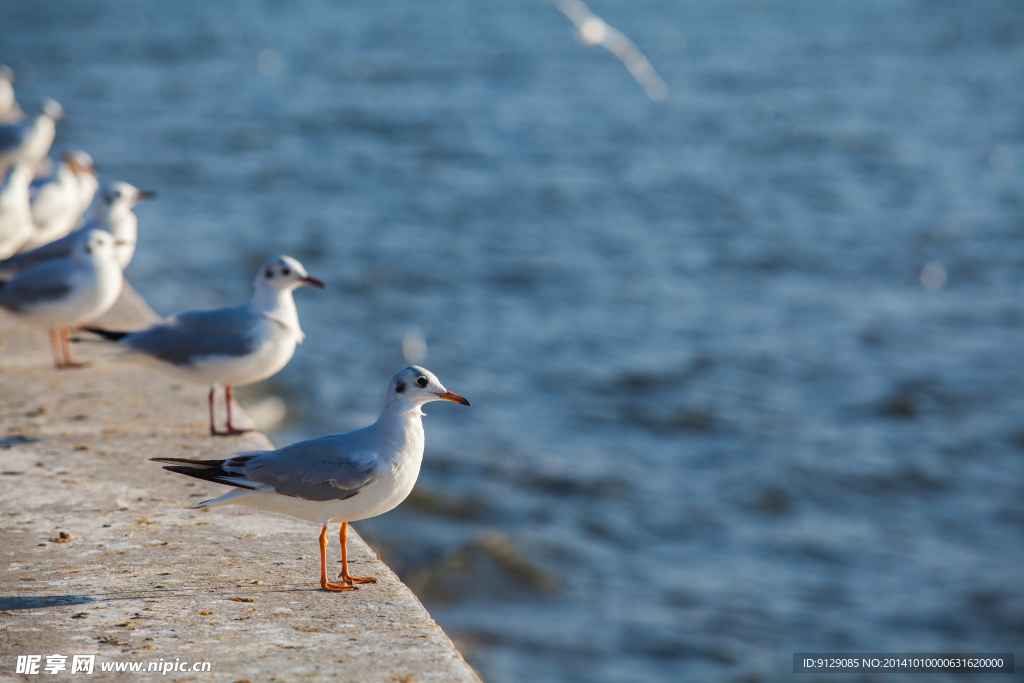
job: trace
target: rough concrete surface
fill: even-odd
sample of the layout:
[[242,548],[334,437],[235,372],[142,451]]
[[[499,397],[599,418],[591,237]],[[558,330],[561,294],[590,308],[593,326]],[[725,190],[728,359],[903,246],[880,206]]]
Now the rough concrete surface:
[[[163,680],[264,681],[327,678],[344,681],[475,681],[479,680],[416,598],[353,532],[348,543],[353,574],[376,576],[380,583],[337,595],[319,590],[318,526],[278,515],[237,507],[200,511],[183,509],[186,504],[218,495],[226,488],[167,472],[147,459],[157,456],[222,458],[234,451],[271,447],[261,433],[214,439],[207,434],[206,388],[175,382],[144,368],[119,360],[100,344],[78,344],[75,355],[94,364],[83,370],[55,370],[45,331],[5,330],[6,348],[0,350],[0,502],[0,680],[119,680],[158,676]],[[72,654],[98,654],[93,674],[15,675],[17,655],[45,655]],[[185,662],[210,661],[211,673],[101,673],[100,662],[149,662]],[[336,527],[330,529],[329,566],[336,576],[341,564]]]

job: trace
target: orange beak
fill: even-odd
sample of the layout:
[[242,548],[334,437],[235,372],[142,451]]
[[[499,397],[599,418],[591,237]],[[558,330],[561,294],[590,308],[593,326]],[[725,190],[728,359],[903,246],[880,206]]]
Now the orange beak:
[[470,402],[462,396],[450,391],[446,391],[445,393],[437,394],[439,398],[445,400],[454,402],[463,405],[467,406],[471,406]]

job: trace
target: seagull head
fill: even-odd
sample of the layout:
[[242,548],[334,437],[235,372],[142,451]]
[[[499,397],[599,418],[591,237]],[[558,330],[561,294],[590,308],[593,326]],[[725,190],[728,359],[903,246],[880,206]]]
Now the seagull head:
[[463,397],[447,390],[433,373],[419,366],[409,366],[394,375],[389,385],[385,400],[385,408],[402,403],[410,405],[417,408],[428,402],[440,400],[450,401],[470,407],[470,402]]
[[125,182],[115,182],[106,186],[101,193],[101,198],[108,211],[112,211],[116,208],[130,209],[139,202],[151,199],[155,196],[155,192],[146,190],[141,190]]
[[78,238],[74,245],[72,252],[72,257],[77,260],[89,260],[103,258],[114,260],[115,248],[119,242],[112,234],[100,229],[93,229],[87,231]]
[[10,83],[14,82],[14,71],[10,67],[5,64],[0,64],[0,80],[4,80]]
[[61,120],[64,116],[64,109],[59,103],[52,99],[47,99],[42,106],[42,113],[55,121]]
[[309,276],[305,269],[299,261],[289,256],[282,255],[273,258],[266,262],[255,278],[255,285],[257,289],[268,287],[278,290],[286,290],[290,291],[305,285],[311,286],[321,289],[326,289],[326,285],[319,279]]
[[95,176],[98,172],[98,168],[89,154],[83,151],[73,151],[65,154],[63,158],[64,163],[77,175],[89,174]]

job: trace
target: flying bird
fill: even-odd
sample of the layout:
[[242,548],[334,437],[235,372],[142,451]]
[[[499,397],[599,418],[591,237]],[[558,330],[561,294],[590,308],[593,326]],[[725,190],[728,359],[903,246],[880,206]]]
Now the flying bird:
[[[347,559],[347,523],[383,514],[400,504],[411,492],[418,477],[424,450],[423,405],[431,401],[446,400],[469,406],[469,401],[445,388],[434,374],[419,366],[410,366],[394,375],[387,389],[381,414],[373,425],[349,432],[302,441],[277,450],[240,452],[225,460],[195,460],[172,458],[152,458],[167,465],[166,470],[235,488],[216,498],[198,503],[193,509],[233,504],[284,514],[322,525],[320,538],[320,588],[333,592],[353,591],[356,583],[376,583],[373,577],[357,577],[349,575]],[[328,582],[326,568],[327,531],[329,523],[341,522],[340,539],[342,555],[341,583]]]
[[614,54],[625,66],[651,99],[657,101],[665,100],[668,90],[667,86],[644,55],[628,37],[606,23],[596,15],[580,0],[550,0],[552,4],[573,22],[577,30],[577,37],[586,45],[601,45]]
[[[289,256],[279,256],[269,260],[259,271],[254,281],[254,293],[249,303],[240,307],[186,312],[137,332],[117,332],[95,327],[84,328],[118,344],[127,351],[124,358],[143,361],[184,380],[209,385],[210,435],[219,436],[239,434],[252,430],[235,428],[232,419],[233,388],[261,381],[277,373],[290,361],[296,346],[304,340],[292,292],[303,284],[325,290],[324,283],[308,275],[301,263]],[[219,387],[224,387],[227,419],[225,432],[217,431],[215,416],[216,393]]]

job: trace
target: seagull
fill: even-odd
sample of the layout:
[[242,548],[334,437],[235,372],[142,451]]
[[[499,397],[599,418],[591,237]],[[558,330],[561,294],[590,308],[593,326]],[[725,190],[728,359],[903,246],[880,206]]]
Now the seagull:
[[20,253],[0,261],[0,273],[17,271],[41,262],[70,255],[77,241],[91,229],[101,229],[110,233],[116,238],[115,256],[123,271],[127,267],[134,254],[137,238],[137,217],[131,209],[139,202],[155,197],[155,192],[139,190],[128,183],[116,182],[105,188],[100,194],[100,200],[97,205],[95,219],[88,222],[82,227],[59,239],[34,249]]
[[[307,285],[327,289],[323,282],[308,275],[301,263],[289,256],[278,256],[267,261],[254,280],[255,291],[249,303],[241,307],[187,312],[137,332],[117,332],[91,327],[85,329],[107,339],[116,341],[128,351],[125,357],[154,364],[162,370],[185,380],[210,385],[209,400],[210,434],[216,436],[240,434],[252,430],[235,428],[232,421],[233,387],[261,381],[277,373],[290,361],[296,346],[304,340],[292,294],[297,287]],[[215,426],[216,390],[225,387],[226,430],[220,433]]]
[[34,233],[35,227],[32,222],[29,198],[29,188],[34,171],[34,165],[22,162],[15,165],[6,173],[6,177],[0,187],[0,258],[6,258],[17,251]]
[[665,99],[668,90],[667,86],[644,55],[628,37],[606,23],[592,12],[582,0],[550,0],[555,7],[571,20],[577,29],[577,36],[585,45],[601,45],[614,54],[626,67],[652,100],[660,101]]
[[[236,487],[219,497],[199,503],[191,508],[206,508],[220,505],[234,504],[287,515],[322,525],[320,537],[320,588],[333,592],[356,590],[355,583],[376,583],[373,577],[349,576],[347,558],[347,523],[380,515],[398,506],[411,492],[418,476],[424,451],[423,404],[443,399],[470,407],[469,401],[445,388],[434,374],[419,366],[409,366],[393,376],[387,390],[382,411],[376,422],[369,426],[349,432],[305,440],[277,450],[239,452],[224,460],[196,460],[173,458],[154,458],[150,460],[169,464],[164,469],[196,478]],[[341,522],[342,583],[328,583],[326,570],[327,524]]]
[[73,361],[69,343],[69,327],[95,320],[112,307],[120,294],[123,282],[122,272],[115,259],[115,238],[103,230],[92,230],[78,243],[69,257],[48,261],[22,271],[9,280],[0,284],[0,309],[32,325],[50,328],[50,338],[55,364],[58,368],[81,367],[85,364]]
[[11,123],[16,122],[23,118],[24,114],[16,100],[15,93],[13,87],[14,73],[12,69],[6,65],[0,64],[0,123]]
[[79,151],[65,154],[60,164],[52,164],[54,170],[48,175],[33,181],[29,189],[30,194],[32,219],[36,229],[31,238],[21,247],[21,251],[28,251],[47,244],[68,234],[79,222],[91,203],[98,188],[97,169],[92,159],[87,153]]
[[0,125],[0,171],[22,160],[34,164],[39,164],[48,153],[55,136],[55,122],[63,117],[63,109],[55,100],[49,99],[44,103],[41,113],[31,122],[11,123]]

